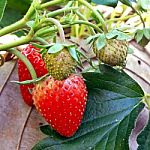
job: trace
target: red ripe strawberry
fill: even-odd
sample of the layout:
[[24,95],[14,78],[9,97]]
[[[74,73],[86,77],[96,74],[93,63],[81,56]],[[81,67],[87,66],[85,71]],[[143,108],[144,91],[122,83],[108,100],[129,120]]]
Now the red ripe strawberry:
[[[38,52],[40,50],[35,47],[31,45],[29,45],[22,51],[22,55],[23,53],[29,60],[33,66],[37,74],[37,77],[40,77],[46,74],[47,73],[47,69],[45,68],[45,64],[43,60],[42,59],[41,53],[40,55]],[[27,68],[24,63],[20,60],[18,60],[18,71],[19,81],[31,80],[32,79],[30,74]],[[33,105],[32,95],[30,94],[29,90],[33,88],[35,86],[32,84],[28,84],[30,85],[21,85],[20,88],[23,98],[26,103],[31,106]]]
[[71,75],[71,76],[64,80],[60,81],[53,78],[52,77],[48,77],[45,81],[43,81],[36,85],[34,89],[33,90],[33,98],[35,106],[37,109],[51,126],[59,133],[63,136],[69,137],[73,135],[77,130],[81,123],[82,119],[85,109],[87,98],[87,93],[86,86],[82,78],[76,75]]

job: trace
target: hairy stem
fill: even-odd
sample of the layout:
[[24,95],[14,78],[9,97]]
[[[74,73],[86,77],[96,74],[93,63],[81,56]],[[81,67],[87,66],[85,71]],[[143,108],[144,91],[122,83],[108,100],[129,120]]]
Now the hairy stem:
[[52,22],[55,26],[56,25],[60,36],[60,40],[61,38],[62,43],[65,43],[65,36],[63,28],[59,21],[53,18],[48,18],[44,21]]
[[48,17],[53,17],[58,15],[62,13],[69,12],[73,10],[77,10],[79,8],[77,7],[64,7],[64,8],[56,10],[47,14]]
[[[84,17],[86,16],[82,15],[79,11],[73,11],[84,21],[89,21]],[[94,36],[95,34],[95,32],[93,28],[89,27],[88,27],[90,31]]]
[[41,3],[40,9],[43,9],[48,7],[51,6],[59,4],[63,2],[65,2],[65,0],[52,0],[52,1],[42,4]]
[[72,24],[70,25],[77,24],[84,24],[90,26],[96,30],[101,33],[103,32],[99,27],[94,24],[90,22],[81,20],[78,20],[73,22],[69,24]]
[[31,5],[29,9],[26,14],[22,19],[15,23],[3,28],[3,29],[0,30],[0,36],[6,35],[6,34],[14,32],[24,27],[25,27],[26,23],[27,21],[28,23],[28,20],[32,17],[33,13],[34,13],[36,0],[34,0]]
[[30,42],[33,36],[33,32],[34,34],[33,30],[30,30],[29,34],[27,36],[23,37],[16,41],[6,44],[0,45],[0,51],[5,50],[7,51],[8,49],[21,45],[26,44]]
[[44,45],[50,44],[42,38],[38,37],[36,37],[32,39],[33,43],[35,41],[39,42]]
[[27,58],[26,56],[25,56],[19,51],[15,49],[10,49],[7,51],[13,54],[19,58],[27,67],[31,75],[32,79],[36,79],[37,77],[36,73],[34,69],[34,68],[30,62]]
[[130,7],[134,10],[132,11],[136,11],[135,12],[140,18],[143,25],[143,28],[145,28],[145,23],[140,13],[141,12],[139,12],[131,5]]
[[107,29],[107,27],[105,21],[101,15],[100,16],[100,12],[99,14],[97,10],[94,9],[96,8],[93,8],[93,6],[85,0],[78,0],[79,2],[91,10],[95,15],[98,19],[101,24],[102,24],[102,29],[103,27],[104,32],[108,32]]

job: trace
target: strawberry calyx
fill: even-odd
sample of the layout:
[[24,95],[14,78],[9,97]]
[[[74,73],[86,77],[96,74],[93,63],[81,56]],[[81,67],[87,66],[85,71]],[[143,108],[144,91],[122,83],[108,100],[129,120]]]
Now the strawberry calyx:
[[44,48],[41,51],[43,58],[44,62],[45,60],[46,67],[49,72],[55,79],[60,80],[66,79],[68,76],[75,72],[77,65],[79,65],[81,66],[80,54],[78,49],[75,45],[71,45],[59,43],[54,43]]

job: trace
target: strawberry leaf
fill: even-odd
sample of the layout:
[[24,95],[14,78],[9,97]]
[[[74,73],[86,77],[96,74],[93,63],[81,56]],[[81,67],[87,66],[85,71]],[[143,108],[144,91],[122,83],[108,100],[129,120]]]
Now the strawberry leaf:
[[106,1],[102,0],[93,0],[91,1],[97,4],[105,5],[115,7],[117,6],[118,0],[104,0]]
[[86,39],[88,40],[86,40],[88,44],[89,44],[95,41],[100,35],[101,34],[98,34],[91,36]]
[[144,35],[149,41],[150,39],[150,28],[145,28],[144,30],[143,28]]
[[123,32],[115,29],[106,34],[106,38],[109,39],[115,38],[119,40],[127,40],[131,39],[131,37]]
[[105,46],[107,42],[106,39],[105,34],[100,34],[97,40],[96,41],[96,46],[98,50],[100,50]]
[[137,30],[137,32],[135,34],[135,38],[137,42],[141,41],[143,37],[144,33],[143,30],[139,30],[141,29]]
[[56,43],[56,44],[52,46],[48,49],[48,53],[56,53],[62,50],[64,47],[62,44],[58,43]]
[[131,7],[132,5],[131,0],[118,0],[121,2],[126,5]]
[[48,126],[41,127],[42,131],[49,136],[38,143],[34,146],[32,150],[51,150],[55,149],[68,150],[86,150],[90,149],[101,150],[129,150],[128,143],[128,139],[132,129],[134,128],[134,123],[136,119],[138,114],[145,105],[140,102],[144,94],[144,93],[138,84],[130,77],[124,72],[123,73],[105,65],[100,66],[101,73],[95,72],[88,72],[83,74],[88,90],[88,100],[85,114],[81,125],[79,129],[74,136],[70,138],[66,138],[61,136],[54,131]]
[[148,0],[138,0],[138,4],[141,8],[142,6],[142,9],[146,10],[150,10],[150,1]]
[[3,16],[4,12],[7,2],[7,0],[1,0],[0,3],[0,22]]
[[128,54],[133,54],[134,52],[134,50],[132,48],[128,47]]
[[77,54],[76,47],[75,46],[71,46],[69,47],[68,48],[69,52],[73,59],[75,59],[78,63],[79,61]]

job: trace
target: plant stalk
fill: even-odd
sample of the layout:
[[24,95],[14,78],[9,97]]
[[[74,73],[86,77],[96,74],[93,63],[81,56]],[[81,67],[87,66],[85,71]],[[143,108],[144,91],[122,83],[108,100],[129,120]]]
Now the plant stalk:
[[56,25],[57,28],[59,33],[60,37],[62,43],[65,43],[65,36],[63,28],[59,21],[53,18],[46,18],[45,21],[51,22],[55,25]]
[[23,37],[18,40],[17,41],[6,44],[0,45],[0,51],[6,50],[4,51],[6,51],[11,48],[21,45],[26,44],[30,42],[33,36],[33,32],[34,34],[33,30],[30,30],[29,34],[27,36]]
[[63,2],[65,2],[65,0],[52,0],[52,1],[44,3],[45,4],[41,4],[40,9],[43,9],[48,7],[51,6],[59,4]]
[[34,69],[34,68],[30,62],[26,57],[25,55],[24,55],[19,51],[15,49],[10,49],[7,51],[13,54],[19,58],[27,67],[31,75],[32,79],[36,79],[37,77],[36,73]]
[[107,33],[108,32],[107,29],[106,23],[102,16],[98,13],[98,11],[94,9],[92,5],[85,0],[78,0],[79,2],[91,10],[95,15],[98,19],[99,21],[102,25],[102,27],[105,33],[106,32]]

